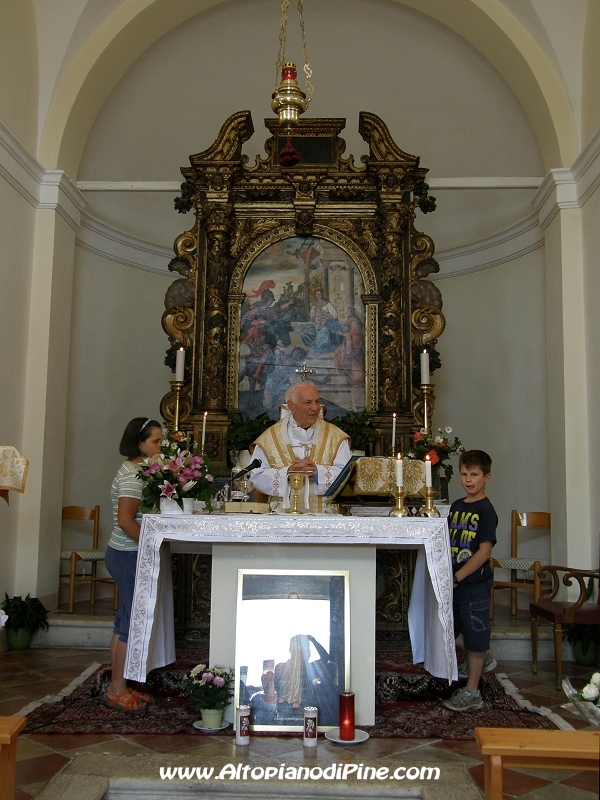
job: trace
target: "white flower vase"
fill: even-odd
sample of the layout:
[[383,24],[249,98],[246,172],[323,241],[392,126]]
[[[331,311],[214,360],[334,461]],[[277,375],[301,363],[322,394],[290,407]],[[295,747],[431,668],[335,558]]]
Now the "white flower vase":
[[166,515],[182,514],[185,512],[183,510],[176,501],[166,497],[160,497],[160,513]]
[[190,497],[184,497],[182,501],[183,503],[183,513],[187,515],[192,515],[194,512],[194,498]]
[[224,709],[201,709],[202,721],[202,727],[207,730],[217,730],[221,728],[223,719]]

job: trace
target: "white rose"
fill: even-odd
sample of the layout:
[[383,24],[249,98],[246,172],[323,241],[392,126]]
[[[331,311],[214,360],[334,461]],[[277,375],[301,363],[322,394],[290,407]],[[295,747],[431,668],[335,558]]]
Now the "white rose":
[[3,628],[8,618],[8,617],[4,611],[0,610],[0,629]]
[[598,687],[590,683],[585,686],[582,691],[582,695],[583,699],[593,701],[598,698],[600,693]]
[[450,434],[452,431],[452,427],[448,426],[445,427],[445,432],[446,434]]
[[589,683],[600,688],[600,672],[595,672],[592,676]]

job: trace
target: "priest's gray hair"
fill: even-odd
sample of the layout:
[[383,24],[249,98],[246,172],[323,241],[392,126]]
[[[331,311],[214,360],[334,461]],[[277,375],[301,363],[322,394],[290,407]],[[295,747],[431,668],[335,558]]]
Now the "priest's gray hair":
[[297,402],[297,389],[301,386],[312,386],[318,393],[319,391],[315,384],[310,381],[297,381],[288,388],[285,395],[285,400],[287,404],[288,401]]

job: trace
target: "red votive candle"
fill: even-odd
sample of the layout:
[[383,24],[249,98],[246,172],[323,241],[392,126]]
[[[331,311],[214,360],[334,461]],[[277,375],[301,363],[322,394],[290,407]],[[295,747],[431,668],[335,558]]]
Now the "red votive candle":
[[355,737],[355,696],[353,692],[340,692],[339,720],[340,738],[343,741],[353,741]]

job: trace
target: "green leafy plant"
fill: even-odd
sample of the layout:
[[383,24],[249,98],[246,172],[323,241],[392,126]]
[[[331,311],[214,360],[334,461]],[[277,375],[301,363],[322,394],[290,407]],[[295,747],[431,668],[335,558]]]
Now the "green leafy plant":
[[234,450],[244,450],[249,449],[250,445],[267,429],[274,424],[274,420],[269,417],[266,411],[254,418],[249,417],[238,412],[229,412],[228,416],[230,420],[229,426],[227,430],[227,443],[230,448]]
[[577,624],[569,624],[564,626],[563,633],[563,639],[566,639],[574,648],[576,644],[580,644],[584,657],[592,643],[597,643],[600,639],[599,630],[597,626],[593,626]]
[[381,435],[380,429],[376,428],[373,421],[368,415],[366,411],[359,413],[350,413],[343,416],[336,417],[331,420],[331,423],[337,426],[351,438],[351,448],[366,451],[372,442]]
[[216,665],[210,668],[206,665],[200,664],[191,670],[189,674],[183,676],[183,684],[185,692],[196,704],[197,709],[225,709],[234,693],[233,685],[234,675],[234,669]]
[[16,596],[11,598],[5,592],[5,599],[0,606],[7,616],[5,623],[7,629],[26,629],[33,633],[40,629],[47,631],[49,626],[47,617],[49,613],[38,598],[31,598],[29,593],[24,599],[20,596]]

